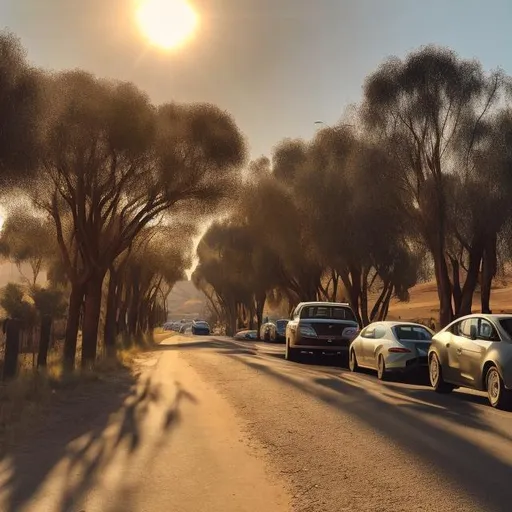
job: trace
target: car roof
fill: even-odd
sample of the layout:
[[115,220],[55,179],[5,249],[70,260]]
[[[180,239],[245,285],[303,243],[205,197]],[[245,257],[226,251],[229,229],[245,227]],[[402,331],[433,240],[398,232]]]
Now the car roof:
[[345,307],[350,307],[349,303],[331,302],[316,301],[312,301],[310,302],[303,302],[299,303],[297,307],[300,306],[322,306],[326,307],[330,306]]
[[485,318],[491,321],[494,320],[508,319],[512,319],[512,314],[497,314],[477,313],[472,313],[474,314],[467,315],[454,320],[453,322],[467,319],[476,318]]
[[400,325],[401,326],[411,326],[428,327],[423,324],[415,322],[403,321],[375,321],[368,325],[383,325],[388,327],[392,327]]

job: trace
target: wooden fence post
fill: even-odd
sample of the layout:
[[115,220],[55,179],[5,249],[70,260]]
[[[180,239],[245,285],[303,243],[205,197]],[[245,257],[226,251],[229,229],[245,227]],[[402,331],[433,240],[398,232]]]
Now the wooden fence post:
[[3,381],[9,380],[15,378],[18,370],[18,360],[20,340],[20,324],[19,320],[13,319],[7,319],[4,324],[4,332],[6,333],[5,352],[5,357],[3,373],[2,377]]

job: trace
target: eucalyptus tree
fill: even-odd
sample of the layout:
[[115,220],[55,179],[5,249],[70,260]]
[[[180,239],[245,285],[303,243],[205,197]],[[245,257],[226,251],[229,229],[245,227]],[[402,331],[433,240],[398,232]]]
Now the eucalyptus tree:
[[0,32],[0,185],[1,191],[19,185],[21,181],[32,176],[36,168],[35,164],[38,154],[41,130],[41,125],[44,120],[41,116],[41,74],[28,64],[25,51],[16,37],[9,32]]
[[[467,172],[471,156],[477,148],[478,134],[481,127],[492,114],[501,96],[503,77],[499,72],[486,75],[478,62],[460,59],[453,51],[443,48],[428,46],[410,54],[403,60],[396,58],[389,59],[367,78],[364,88],[363,117],[369,132],[385,143],[396,165],[390,178],[402,194],[402,201],[409,204],[410,220],[423,239],[433,259],[440,303],[440,322],[445,326],[455,315],[452,304],[452,285],[446,251],[450,234],[448,209],[450,200],[447,183],[455,174],[462,175]],[[464,294],[472,296],[475,287],[467,286]]]
[[39,184],[33,191],[34,202],[48,213],[55,223],[56,235],[67,274],[72,284],[66,338],[68,366],[72,367],[75,353],[80,307],[84,302],[82,365],[89,366],[95,361],[103,281],[113,262],[127,250],[144,227],[170,213],[194,212],[197,219],[207,215],[212,215],[223,199],[235,193],[245,155],[244,140],[230,116],[209,104],[153,106],[147,96],[131,84],[104,81],[83,72],[67,72],[55,76],[47,83],[48,125],[39,175]]

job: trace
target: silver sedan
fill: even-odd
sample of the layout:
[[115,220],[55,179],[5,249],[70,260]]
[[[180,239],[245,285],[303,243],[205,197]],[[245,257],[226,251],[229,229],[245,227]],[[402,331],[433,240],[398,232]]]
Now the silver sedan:
[[458,387],[466,387],[487,392],[490,404],[494,407],[504,409],[512,409],[512,315],[473,314],[459,319],[453,322],[434,336],[429,353],[430,384],[438,393],[447,393]]
[[349,369],[355,373],[360,367],[377,370],[378,379],[383,380],[393,372],[404,372],[428,366],[428,352],[432,338],[434,334],[431,330],[421,324],[402,322],[383,321],[371,324],[364,328],[351,344],[349,352]]

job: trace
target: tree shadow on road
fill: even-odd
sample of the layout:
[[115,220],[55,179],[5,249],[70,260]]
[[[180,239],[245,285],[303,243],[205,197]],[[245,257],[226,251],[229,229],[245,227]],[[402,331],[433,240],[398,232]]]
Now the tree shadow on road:
[[455,483],[476,501],[482,504],[482,510],[495,511],[510,511],[512,499],[512,466],[484,447],[471,441],[461,430],[468,429],[496,436],[510,443],[511,437],[488,421],[480,407],[481,397],[474,395],[465,395],[461,401],[459,396],[441,396],[428,389],[407,388],[391,383],[374,383],[382,388],[381,393],[372,393],[366,387],[372,385],[345,372],[342,376],[322,375],[322,370],[307,372],[307,379],[296,379],[293,374],[272,368],[264,358],[232,356],[238,361],[286,385],[290,386],[354,417],[383,434],[392,442],[436,468],[437,472],[448,480]]
[[[45,425],[21,446],[7,455],[2,462],[0,478],[3,496],[0,508],[5,512],[17,512],[29,503],[45,485],[50,474],[57,475],[59,495],[52,506],[52,512],[65,512],[77,509],[90,489],[103,478],[103,472],[112,461],[121,454],[126,463],[143,448],[148,451],[156,451],[180,421],[180,404],[184,399],[195,403],[195,398],[177,383],[175,395],[172,400],[163,396],[161,385],[152,381],[150,377],[138,381],[127,372],[114,380],[100,383],[91,383],[80,393],[74,393],[55,405]],[[161,422],[156,436],[152,434],[151,443],[145,442],[145,420],[151,406],[161,408]],[[125,488],[122,492],[125,496],[129,489]],[[114,506],[113,510],[122,510]]]

